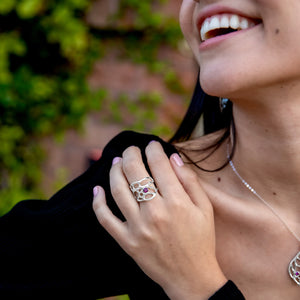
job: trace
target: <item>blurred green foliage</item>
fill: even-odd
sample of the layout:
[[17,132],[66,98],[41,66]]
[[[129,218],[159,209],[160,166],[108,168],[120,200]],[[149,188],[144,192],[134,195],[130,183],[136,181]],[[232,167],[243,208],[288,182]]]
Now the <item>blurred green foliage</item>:
[[[85,15],[93,2],[89,0],[0,0],[0,7],[0,177],[0,215],[7,211],[11,206],[22,199],[43,197],[43,193],[37,189],[42,178],[41,165],[45,157],[39,142],[45,136],[60,136],[68,128],[79,128],[89,111],[108,108],[110,121],[125,122],[129,128],[139,130],[151,129],[154,134],[169,134],[168,128],[157,124],[156,110],[162,102],[162,96],[155,92],[139,94],[136,99],[131,99],[129,95],[123,94],[112,100],[105,89],[90,91],[86,79],[95,61],[102,58],[112,48],[120,49],[120,56],[135,63],[146,65],[150,71],[160,74],[170,90],[180,94],[184,92],[177,77],[168,63],[158,58],[158,49],[162,44],[177,47],[182,35],[177,21],[154,10],[156,4],[167,2],[169,0],[120,0],[120,9],[112,21],[122,19],[128,11],[132,12],[131,25],[125,28],[97,29],[89,27],[85,20]],[[123,118],[128,115],[132,117],[128,121]]]
[[0,124],[0,183],[1,187],[0,196],[0,214],[20,199],[40,196],[37,186],[42,177],[40,169],[44,155],[37,140],[47,135],[59,135],[67,128],[77,128],[88,111],[99,108],[105,94],[104,90],[91,92],[85,81],[93,63],[100,55],[100,41],[93,36],[86,24],[83,17],[90,4],[90,0],[0,0],[0,109],[1,113]]
[[121,0],[121,9],[119,13],[116,17],[121,18],[125,15],[127,10],[135,11],[135,16],[132,21],[132,27],[135,29],[132,35],[129,30],[125,36],[122,36],[125,46],[125,55],[137,63],[142,63],[147,65],[151,71],[158,72],[164,74],[170,71],[170,67],[163,61],[158,59],[157,53],[161,45],[168,45],[176,48],[182,39],[182,33],[178,24],[178,20],[167,16],[158,10],[154,10],[155,4],[162,4],[168,2],[168,0],[159,0],[155,1],[151,0],[142,1],[136,0]]

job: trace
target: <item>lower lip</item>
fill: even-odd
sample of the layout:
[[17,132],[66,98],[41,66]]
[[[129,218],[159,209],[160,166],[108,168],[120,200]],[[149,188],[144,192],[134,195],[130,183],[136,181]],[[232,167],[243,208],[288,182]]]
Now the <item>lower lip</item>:
[[236,36],[242,34],[251,30],[258,26],[258,25],[255,26],[250,28],[237,31],[223,35],[211,38],[205,41],[200,43],[199,50],[201,51],[209,49],[216,46],[224,41]]

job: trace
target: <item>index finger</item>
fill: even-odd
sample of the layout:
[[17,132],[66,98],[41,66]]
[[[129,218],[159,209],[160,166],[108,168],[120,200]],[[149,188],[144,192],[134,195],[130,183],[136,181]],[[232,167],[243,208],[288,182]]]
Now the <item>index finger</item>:
[[147,161],[152,174],[158,188],[162,196],[167,196],[171,193],[174,194],[178,193],[182,193],[184,190],[171,165],[169,159],[165,153],[160,143],[154,141],[147,146],[146,151]]

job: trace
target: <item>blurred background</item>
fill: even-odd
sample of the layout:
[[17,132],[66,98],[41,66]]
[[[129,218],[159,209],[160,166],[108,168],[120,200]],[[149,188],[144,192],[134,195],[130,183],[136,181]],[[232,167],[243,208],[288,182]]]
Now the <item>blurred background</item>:
[[184,40],[178,24],[178,17],[181,0],[0,0],[0,7],[0,215],[4,214],[17,202],[24,199],[46,199],[65,184],[77,176],[87,168],[90,160],[97,159],[106,143],[121,130],[128,129],[157,134],[167,140],[171,137],[183,116],[189,102],[196,79],[197,68],[189,49]]

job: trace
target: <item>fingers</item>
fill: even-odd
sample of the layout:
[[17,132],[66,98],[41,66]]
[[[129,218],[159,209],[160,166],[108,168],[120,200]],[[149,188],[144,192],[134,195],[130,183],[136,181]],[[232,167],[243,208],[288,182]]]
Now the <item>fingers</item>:
[[146,169],[142,159],[141,150],[137,147],[133,146],[128,148],[123,152],[122,158],[123,156],[122,167],[123,171],[126,177],[129,184],[133,182],[141,180],[143,178],[148,177],[150,176]]
[[[138,202],[130,189],[129,185],[142,179],[150,176],[146,169],[144,164],[142,158],[141,152],[139,148],[133,146],[126,149],[122,154],[122,158],[115,158],[110,172],[110,186],[113,198],[127,221],[137,227],[141,218],[140,211],[141,207],[145,205],[141,202]],[[147,187],[147,195],[144,197],[149,197],[153,191],[151,187]],[[146,194],[140,193],[144,196]],[[140,184],[144,184],[143,182]],[[155,197],[159,195],[157,194]]]
[[139,212],[139,208],[138,204],[135,200],[129,188],[128,182],[123,172],[123,159],[117,156],[113,161],[112,166],[110,172],[110,180],[111,192],[114,199],[119,208],[123,214],[126,220],[130,219],[134,219],[138,212]]
[[147,160],[150,169],[159,191],[161,195],[166,197],[168,199],[170,195],[179,194],[183,192],[182,186],[181,186],[179,181],[170,163],[169,159],[165,153],[160,143],[158,142],[152,142],[147,146],[146,151]]
[[128,234],[126,229],[126,225],[112,213],[110,209],[107,205],[106,202],[105,193],[102,187],[98,186],[96,186],[93,191],[94,193],[93,208],[97,218],[99,222],[107,231],[113,238],[120,242],[127,237]]
[[113,161],[110,173],[110,181],[112,196],[123,214],[126,220],[137,225],[141,221],[140,208],[148,209],[162,202],[158,200],[163,200],[164,205],[170,202],[174,204],[177,202],[187,201],[196,205],[202,208],[209,208],[210,203],[206,195],[199,182],[198,176],[190,169],[184,165],[178,154],[173,154],[169,160],[160,143],[156,142],[152,142],[146,148],[146,155],[151,172],[159,191],[155,197],[157,201],[143,202],[137,202],[129,187],[130,184],[150,176],[144,165],[140,149],[133,146],[126,149],[123,153],[122,158],[117,157]]
[[212,207],[207,195],[201,186],[199,178],[195,172],[189,168],[185,166],[182,160],[178,154],[172,154],[170,158],[170,162],[177,177],[183,187],[185,191],[189,196],[192,201],[195,205],[204,209],[211,209]]
[[[145,201],[149,198],[156,202],[159,197],[159,193],[155,190],[155,185],[152,186],[152,184],[149,180],[150,176],[145,167],[142,157],[140,149],[136,147],[130,147],[123,152],[123,166],[122,166],[124,174],[126,177],[129,184],[133,184],[135,188],[141,189],[139,194],[143,200],[143,201],[139,202],[138,203],[136,197],[139,195],[135,193],[134,197],[135,201],[139,208],[146,206],[147,207],[152,205],[151,201]],[[144,193],[141,186],[147,184],[148,184],[146,188],[147,191]],[[145,179],[145,180],[139,183],[137,182],[142,180]]]
[[154,142],[148,145],[146,149],[147,160],[153,176],[159,189],[160,193],[164,199],[164,201],[168,201],[168,199],[174,203],[175,200],[183,201],[187,200],[192,202],[199,207],[210,210],[211,204],[200,183],[198,175],[191,169],[185,166],[180,156],[175,153],[171,155],[170,160],[166,155],[160,143]]

